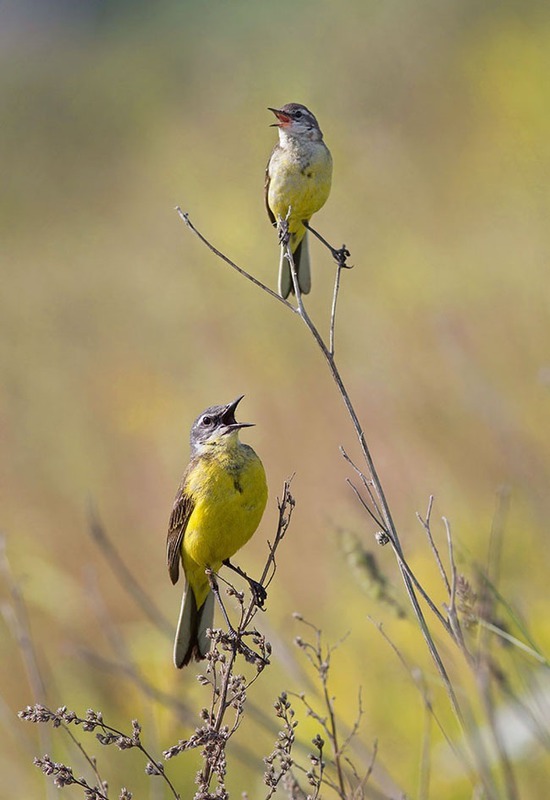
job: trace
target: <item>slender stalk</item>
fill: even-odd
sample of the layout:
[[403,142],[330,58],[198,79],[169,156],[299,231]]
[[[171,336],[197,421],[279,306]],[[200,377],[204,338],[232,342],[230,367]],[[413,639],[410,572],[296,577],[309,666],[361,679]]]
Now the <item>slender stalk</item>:
[[192,232],[219,258],[239,273],[243,277],[248,280],[267,293],[272,297],[283,304],[291,310],[296,313],[297,309],[293,305],[260,281],[232,261],[224,254],[212,245],[192,223],[187,212],[183,212],[178,205],[175,209],[178,215]]
[[[226,661],[212,662],[213,684],[212,698],[210,710],[210,719],[215,718],[210,730],[216,737],[220,734],[228,709],[232,706],[229,699],[230,685],[238,652],[248,652],[255,655],[243,641],[244,635],[258,610],[258,605],[253,593],[250,602],[246,608],[241,604],[241,619],[236,629],[232,626],[221,598],[215,574],[209,574],[211,588],[215,593],[229,629],[234,634],[234,642]],[[290,492],[290,481],[284,481],[282,499],[278,501],[279,517],[273,545],[269,544],[269,554],[260,581],[261,585],[268,585],[272,579],[276,569],[275,557],[277,549],[289,526],[294,506],[294,501]],[[208,789],[217,765],[215,759],[206,759],[199,780],[199,785]],[[237,729],[240,712],[237,708],[235,722],[226,739]],[[221,664],[221,686],[216,685],[218,674],[217,664]],[[225,745],[220,743],[217,759],[224,755]],[[255,676],[247,684],[247,688],[256,680],[261,670],[258,670]]]
[[330,729],[332,745],[334,750],[334,756],[340,791],[340,797],[345,800],[346,796],[344,773],[341,762],[341,753],[338,741],[338,733],[335,716],[333,702],[329,695],[326,681],[323,685],[324,700],[329,712]]
[[101,521],[94,505],[89,503],[89,532],[93,539],[104,555],[108,564],[113,571],[122,586],[159,630],[160,630],[169,638],[173,638],[173,625],[162,613],[156,604],[144,590],[140,583],[131,572],[113,543]]
[[[333,356],[326,345],[321,335],[303,305],[297,279],[295,285],[299,313],[322,353],[348,413],[358,439],[361,451],[367,465],[374,489],[380,504],[386,529],[393,543],[398,558],[398,562],[407,593],[430,653],[445,686],[456,716],[463,726],[464,722],[456,694],[428,626],[414,589],[413,582],[404,565],[403,553],[398,534],[384,490],[368,446],[365,435],[349,394],[341,376]],[[287,243],[286,253],[294,280],[296,273],[291,250]]]
[[399,565],[403,580],[412,606],[432,658],[444,683],[456,716],[463,727],[464,721],[457,698],[446,670],[429,629],[415,592],[412,580],[404,568],[402,563],[403,553],[398,534],[383,487],[367,444],[363,430],[349,394],[343,381],[333,356],[306,310],[303,304],[292,253],[289,246],[288,241],[284,242],[284,232],[282,238],[286,256],[289,262],[296,296],[297,306],[292,305],[233,262],[206,239],[191,222],[188,213],[183,213],[178,206],[177,212],[186,224],[212,252],[243,276],[275,298],[295,313],[299,314],[320,350],[324,358],[346,408],[359,442],[360,449],[367,465],[374,489],[380,504],[386,528],[392,539],[396,552],[400,556]]
[[[296,297],[296,307],[287,301],[282,301],[294,313],[298,313],[322,354],[353,426],[368,473],[373,492],[371,496],[374,507],[379,511],[384,530],[391,542],[409,599],[429,652],[446,689],[451,705],[462,730],[467,733],[469,729],[454,689],[423,612],[416,592],[420,587],[411,570],[407,567],[398,533],[382,483],[377,471],[362,427],[348,391],[342,378],[334,357],[334,325],[335,305],[338,285],[333,296],[333,314],[331,318],[331,333],[328,346],[310,317],[303,303],[297,279],[296,270],[288,240],[288,230],[285,235],[284,221],[280,221],[280,239],[289,263]],[[280,301],[280,297],[231,261],[207,241],[190,222],[188,214],[177,211],[190,228],[207,246],[214,253],[242,275]],[[481,777],[488,798],[495,798],[495,789],[481,765]],[[448,623],[422,590],[422,595],[438,618],[448,628]],[[338,262],[339,252],[334,250],[325,240],[308,226],[308,228],[324,242]],[[342,247],[342,258],[345,262],[344,251]]]
[[429,498],[428,506],[425,519],[423,520],[420,514],[417,511],[417,517],[425,531],[437,564],[446,589],[449,596],[451,595],[451,587],[437,547],[436,547],[431,530],[431,513],[433,508],[434,498],[432,494]]

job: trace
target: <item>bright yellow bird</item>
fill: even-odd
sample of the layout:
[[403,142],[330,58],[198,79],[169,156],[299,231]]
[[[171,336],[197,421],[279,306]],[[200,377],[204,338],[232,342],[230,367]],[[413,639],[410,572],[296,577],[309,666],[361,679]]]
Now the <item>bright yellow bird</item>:
[[[278,121],[273,125],[279,128],[279,142],[275,145],[267,166],[265,184],[265,199],[269,218],[274,225],[281,219],[288,219],[290,238],[290,247],[295,265],[300,291],[307,294],[311,287],[311,274],[306,229],[304,225],[325,203],[330,193],[332,176],[332,157],[323,140],[323,135],[314,114],[301,104],[289,103],[279,109],[269,108],[276,116]],[[279,294],[284,298],[294,291],[289,263],[284,254],[284,248],[281,248],[279,271]]]
[[206,635],[206,630],[213,627],[214,599],[205,569],[217,572],[224,563],[231,567],[229,560],[252,536],[260,523],[267,501],[267,487],[264,469],[261,461],[253,449],[239,440],[239,430],[253,424],[235,422],[235,410],[242,396],[229,404],[209,407],[195,420],[190,433],[191,459],[182,479],[171,514],[167,539],[167,561],[172,584],[178,581],[180,559],[186,581],[174,647],[174,663],[179,669],[190,662],[191,658],[203,659],[210,648],[210,640]]

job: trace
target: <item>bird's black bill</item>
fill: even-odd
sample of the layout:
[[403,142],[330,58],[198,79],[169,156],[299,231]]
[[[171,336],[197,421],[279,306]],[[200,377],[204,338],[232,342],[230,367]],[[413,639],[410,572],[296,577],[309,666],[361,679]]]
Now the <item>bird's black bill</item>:
[[291,119],[288,114],[281,110],[276,108],[268,107],[268,109],[277,116],[279,122],[270,124],[270,127],[279,127],[283,124],[288,124]]
[[224,413],[224,415],[231,412],[233,415],[238,405],[244,397],[245,395],[243,394],[236,399],[232,402],[226,405]]
[[245,395],[242,395],[226,406],[221,418],[221,420],[226,427],[231,430],[237,430],[241,428],[254,426],[254,423],[238,423],[235,418],[235,412],[236,408]]

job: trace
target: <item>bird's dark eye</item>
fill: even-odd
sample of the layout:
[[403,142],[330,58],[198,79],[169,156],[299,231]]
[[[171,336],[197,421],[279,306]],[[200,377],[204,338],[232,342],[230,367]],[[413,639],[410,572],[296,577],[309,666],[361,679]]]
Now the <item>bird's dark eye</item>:
[[296,111],[294,116],[295,116],[296,119],[300,119],[302,116],[302,112],[298,110],[299,111]]
[[209,415],[204,415],[202,418],[201,422],[203,426],[208,427],[212,425],[213,421],[212,417],[208,416]]

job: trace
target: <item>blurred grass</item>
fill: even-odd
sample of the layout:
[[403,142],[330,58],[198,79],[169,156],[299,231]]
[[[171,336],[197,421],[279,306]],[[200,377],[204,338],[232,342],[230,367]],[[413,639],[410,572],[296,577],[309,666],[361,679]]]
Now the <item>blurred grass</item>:
[[[294,319],[218,263],[185,229],[172,209],[178,203],[215,244],[274,287],[278,252],[262,201],[263,170],[274,139],[266,106],[297,100],[315,109],[335,160],[334,192],[316,224],[336,245],[345,240],[356,266],[344,279],[337,336],[339,357],[414,566],[422,570],[421,531],[413,515],[435,493],[438,513],[450,518],[464,558],[484,559],[498,486],[512,487],[502,570],[503,589],[547,644],[545,539],[549,506],[549,297],[548,293],[550,136],[550,14],[540,3],[363,3],[356,0],[266,4],[226,3],[89,4],[85,12],[58,3],[5,5],[0,45],[2,286],[0,309],[2,527],[8,538],[8,551],[30,607],[34,635],[52,681],[52,704],[95,705],[124,720],[143,702],[117,678],[108,678],[73,655],[78,642],[109,654],[83,578],[92,569],[115,619],[143,667],[187,697],[199,697],[191,674],[173,674],[169,648],[125,596],[86,534],[86,504],[91,495],[130,567],[175,622],[180,594],[168,582],[163,558],[166,522],[187,452],[187,429],[200,408],[247,393],[242,413],[259,425],[247,437],[262,455],[270,478],[271,506],[261,532],[240,559],[259,564],[282,480],[294,471],[298,510],[270,597],[269,621],[288,648],[288,613],[298,607],[333,640],[349,629],[335,690],[352,724],[355,686],[363,684],[365,742],[380,737],[380,759],[412,794],[419,756],[407,743],[421,738],[420,698],[403,687],[404,675],[364,617],[387,615],[350,583],[331,534],[338,524],[371,535],[349,489],[338,444],[355,454],[352,433],[318,355]],[[41,782],[7,717],[8,743],[1,762],[12,795],[35,794]],[[31,700],[9,629],[0,629],[5,662],[1,693],[13,712]],[[333,273],[324,253],[313,245],[314,287],[307,305],[316,317],[326,317]],[[429,666],[408,624],[390,619],[387,626],[414,663]],[[528,796],[540,792],[544,764],[535,746],[531,759],[517,764]],[[267,710],[287,677],[277,664],[254,699]],[[162,746],[183,734],[164,711],[151,709]],[[433,785],[448,798],[464,796],[464,785],[434,771]],[[261,770],[256,764],[236,778],[235,789],[252,788]],[[265,731],[259,738],[266,754],[273,739]],[[383,679],[388,692],[369,692]],[[397,578],[382,550],[382,566]]]

